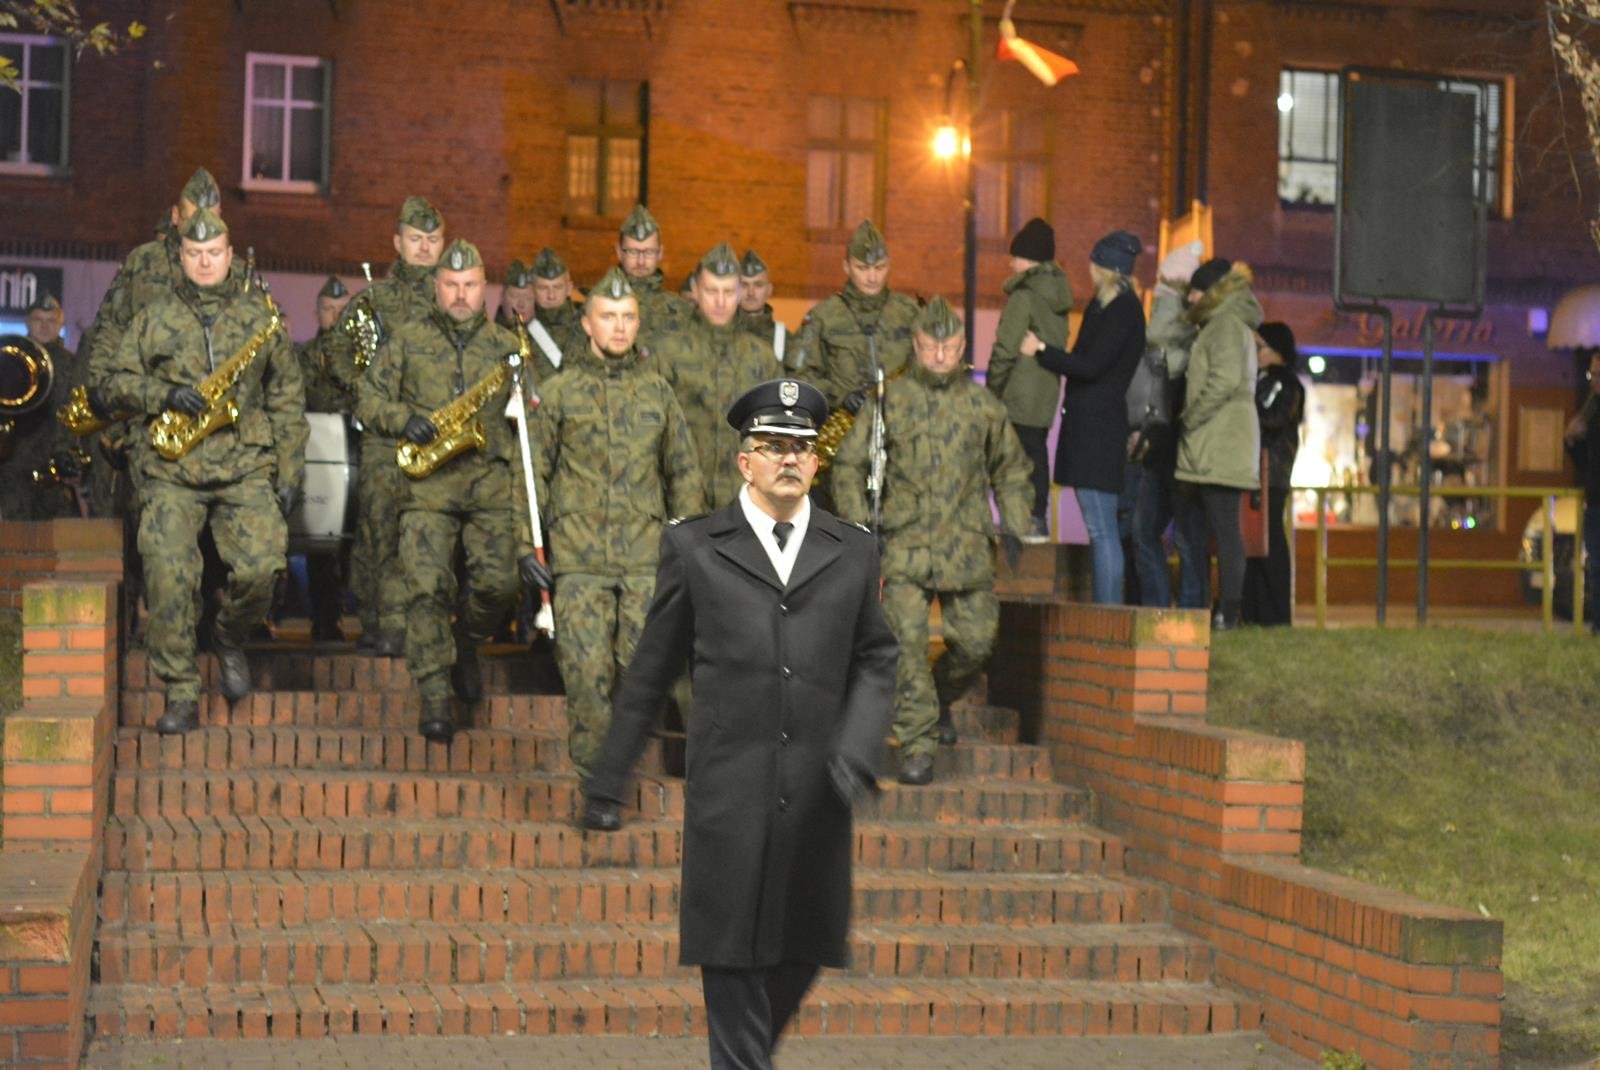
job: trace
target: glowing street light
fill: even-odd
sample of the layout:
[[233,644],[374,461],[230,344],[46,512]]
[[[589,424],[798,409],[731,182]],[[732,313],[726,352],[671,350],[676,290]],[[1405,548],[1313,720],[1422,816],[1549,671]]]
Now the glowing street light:
[[937,128],[933,140],[932,149],[936,158],[949,161],[955,158],[960,151],[961,145],[961,139],[958,131],[952,123],[947,120]]

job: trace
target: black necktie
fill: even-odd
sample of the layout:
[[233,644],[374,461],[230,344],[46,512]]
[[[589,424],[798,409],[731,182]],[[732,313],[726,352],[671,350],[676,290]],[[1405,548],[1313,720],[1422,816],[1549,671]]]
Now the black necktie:
[[776,522],[773,527],[773,535],[780,551],[784,549],[788,538],[794,528],[793,522]]

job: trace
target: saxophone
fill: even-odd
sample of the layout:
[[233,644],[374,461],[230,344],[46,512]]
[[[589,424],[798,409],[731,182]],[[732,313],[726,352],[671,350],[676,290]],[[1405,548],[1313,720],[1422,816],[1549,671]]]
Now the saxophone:
[[508,355],[505,361],[452,401],[433,411],[429,417],[439,431],[436,437],[424,446],[403,440],[397,448],[397,462],[405,474],[412,479],[424,479],[457,454],[484,447],[486,441],[482,423],[475,415],[507,384],[513,371],[524,365],[530,357],[528,335],[522,332],[518,353]]
[[371,364],[382,341],[384,332],[381,318],[372,304],[369,291],[372,280],[370,262],[362,262],[362,269],[369,287],[352,299],[348,312],[340,321],[340,328],[355,344],[354,364],[363,371]]
[[269,340],[282,329],[282,316],[276,302],[262,289],[270,315],[269,322],[259,330],[237,351],[195,387],[208,403],[208,408],[197,417],[189,417],[166,409],[150,426],[150,438],[155,449],[165,459],[171,461],[181,459],[202,440],[218,429],[235,423],[240,412],[236,399],[226,396]]
[[77,385],[70,391],[68,402],[57,409],[57,419],[73,436],[87,437],[103,430],[111,425],[134,417],[137,413],[120,411],[114,412],[109,419],[102,419],[94,413],[89,403],[86,385]]

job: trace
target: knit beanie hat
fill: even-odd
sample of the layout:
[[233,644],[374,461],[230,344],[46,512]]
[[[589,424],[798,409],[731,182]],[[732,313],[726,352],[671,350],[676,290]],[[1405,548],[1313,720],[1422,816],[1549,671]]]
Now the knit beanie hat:
[[1100,239],[1093,247],[1090,257],[1091,262],[1101,267],[1126,275],[1132,274],[1136,258],[1142,251],[1142,243],[1137,236],[1125,230],[1116,230]]
[[1220,257],[1214,257],[1203,264],[1195,271],[1189,282],[1190,289],[1205,292],[1218,283],[1231,272],[1233,265],[1230,260]]
[[1012,240],[1008,255],[1041,263],[1054,260],[1056,252],[1054,229],[1042,218],[1034,217],[1027,221]]

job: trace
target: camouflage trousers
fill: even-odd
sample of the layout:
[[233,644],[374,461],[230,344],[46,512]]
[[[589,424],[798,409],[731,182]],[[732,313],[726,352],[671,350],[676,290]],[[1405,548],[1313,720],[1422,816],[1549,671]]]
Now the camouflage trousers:
[[401,634],[406,630],[405,611],[410,598],[399,554],[400,507],[407,493],[407,478],[398,466],[394,444],[369,434],[363,436],[357,490],[357,524],[351,560],[351,586],[356,599],[364,634]]
[[461,610],[461,640],[475,645],[489,639],[520,592],[515,560],[516,523],[508,488],[496,501],[491,498],[480,505],[446,512],[408,509],[399,515],[399,558],[410,603],[404,621],[406,665],[423,699],[443,699],[451,693],[448,673],[458,657],[452,623],[459,591],[455,567],[457,539],[464,554],[468,596]]
[[166,685],[168,699],[198,699],[200,680],[195,652],[203,557],[198,544],[202,531],[209,525],[218,553],[230,572],[216,621],[217,636],[232,646],[243,642],[269,609],[276,575],[286,567],[287,527],[277,505],[270,480],[254,476],[236,483],[196,489],[151,479],[141,488],[138,545],[143,560],[148,616],[146,645],[153,671]]
[[[937,750],[935,730],[941,708],[961,697],[969,689],[989,659],[996,642],[999,618],[999,601],[992,588],[952,591],[934,591],[915,584],[889,581],[883,587],[883,609],[888,623],[899,642],[902,654],[898,662],[893,731],[903,757]],[[940,600],[944,651],[932,665],[927,655],[930,640],[929,611],[934,596]]]
[[587,774],[602,747],[610,722],[612,694],[637,645],[655,583],[654,575],[612,577],[566,572],[559,577],[553,602],[557,662],[565,683],[570,755],[581,776]]

